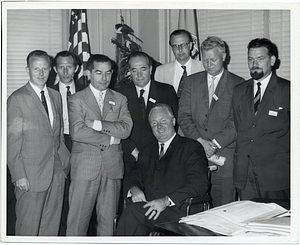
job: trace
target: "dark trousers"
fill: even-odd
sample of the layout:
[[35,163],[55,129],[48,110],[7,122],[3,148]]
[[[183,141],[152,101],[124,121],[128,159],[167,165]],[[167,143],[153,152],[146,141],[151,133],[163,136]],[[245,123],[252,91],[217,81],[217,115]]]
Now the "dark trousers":
[[130,202],[124,210],[117,225],[116,236],[148,236],[154,229],[154,225],[158,223],[166,222],[171,221],[178,221],[181,217],[185,216],[185,211],[178,210],[174,207],[167,207],[160,215],[157,220],[154,221],[153,219],[149,220],[145,215],[148,208],[142,208],[145,204],[144,202],[132,203]]
[[244,189],[237,189],[238,194],[241,200],[263,199],[273,199],[286,200],[290,200],[290,189],[286,189],[273,191],[267,191],[262,188],[255,172],[255,168],[252,165],[251,161],[250,160],[249,164],[247,180],[246,185]]

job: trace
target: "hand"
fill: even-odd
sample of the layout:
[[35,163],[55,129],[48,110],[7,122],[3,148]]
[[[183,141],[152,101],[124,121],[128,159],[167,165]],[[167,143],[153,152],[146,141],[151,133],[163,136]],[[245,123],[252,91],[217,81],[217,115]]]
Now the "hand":
[[146,198],[145,197],[144,193],[139,187],[135,186],[130,189],[131,193],[131,198],[133,203],[138,202],[147,202]]
[[137,162],[138,158],[139,152],[137,148],[135,148],[132,152],[131,154],[135,159]]
[[86,119],[85,122],[85,123],[88,127],[93,128],[93,126],[94,120],[90,120]]
[[157,199],[153,200],[147,203],[142,207],[145,208],[149,207],[149,208],[145,214],[146,217],[147,215],[149,220],[153,218],[153,220],[155,220],[159,217],[160,213],[166,209],[169,205],[169,200],[167,196],[164,197],[159,199]]
[[197,139],[202,145],[205,151],[207,159],[208,158],[209,158],[216,153],[217,149],[217,147],[212,141],[201,139],[203,138],[198,138],[200,139]]
[[28,179],[27,178],[23,178],[21,179],[16,181],[15,185],[22,191],[26,191],[26,192],[30,190],[30,184]]

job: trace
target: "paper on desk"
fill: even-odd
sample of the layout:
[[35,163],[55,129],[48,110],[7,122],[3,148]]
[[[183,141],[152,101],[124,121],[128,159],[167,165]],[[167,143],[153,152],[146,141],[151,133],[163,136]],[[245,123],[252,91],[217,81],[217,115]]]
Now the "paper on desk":
[[248,223],[255,220],[268,219],[288,211],[275,203],[258,203],[250,201],[238,201],[215,208],[193,215],[188,216],[181,219],[180,222],[203,227],[212,231],[225,235],[232,235],[237,232],[243,230]]

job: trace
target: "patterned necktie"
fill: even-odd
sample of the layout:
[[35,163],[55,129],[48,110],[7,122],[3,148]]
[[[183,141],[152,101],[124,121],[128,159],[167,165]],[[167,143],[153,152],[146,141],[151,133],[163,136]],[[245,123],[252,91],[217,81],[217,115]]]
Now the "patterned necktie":
[[45,91],[41,90],[41,97],[42,103],[45,109],[48,116],[49,116],[48,107],[47,106],[46,99],[44,93],[44,92]]
[[254,97],[254,110],[256,116],[258,109],[258,108],[260,104],[261,96],[261,84],[259,81],[257,84],[257,91]]
[[164,143],[159,144],[161,145],[159,155],[159,159],[161,159],[163,157],[164,153]]
[[67,101],[71,95],[70,86],[65,87],[67,88]]
[[178,87],[177,96],[180,97],[182,92],[183,87],[186,80],[187,76],[186,66],[181,66],[184,71],[183,70],[183,74],[182,76]]
[[140,95],[138,99],[140,104],[141,109],[143,118],[144,121],[145,119],[145,112],[146,114],[145,108],[146,110],[145,101],[143,95],[145,91],[146,90],[142,89],[140,91]]
[[216,78],[217,77],[212,77],[211,80],[210,87],[209,88],[209,92],[208,90],[209,94],[209,105],[210,107],[211,103],[213,96],[215,88],[214,87],[214,82]]
[[101,113],[102,116],[103,110],[104,100],[103,95],[103,91],[100,91],[99,94],[99,105]]

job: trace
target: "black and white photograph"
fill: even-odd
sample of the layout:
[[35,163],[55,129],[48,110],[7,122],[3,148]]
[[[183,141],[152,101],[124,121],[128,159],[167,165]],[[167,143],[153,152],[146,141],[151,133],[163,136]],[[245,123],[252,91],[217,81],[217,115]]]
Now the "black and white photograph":
[[299,244],[299,100],[300,96],[299,61],[299,2],[257,1],[228,2],[224,1],[138,1],[11,1],[1,0],[1,112],[0,243],[7,244],[141,244],[145,243],[194,244],[263,244]]

